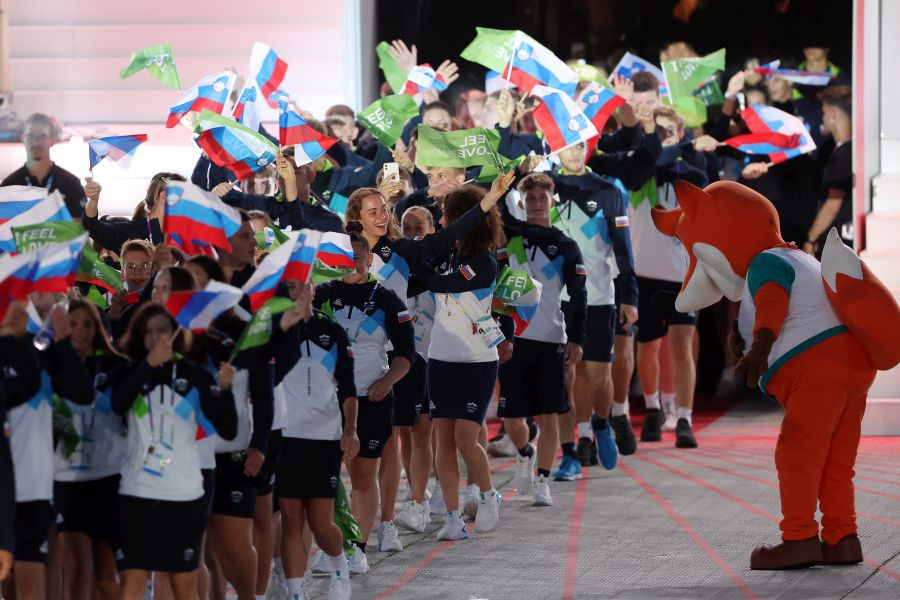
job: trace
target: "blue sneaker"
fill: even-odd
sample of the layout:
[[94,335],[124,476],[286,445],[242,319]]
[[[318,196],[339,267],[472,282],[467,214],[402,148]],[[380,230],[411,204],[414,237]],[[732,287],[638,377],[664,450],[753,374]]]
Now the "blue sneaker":
[[593,415],[591,422],[598,449],[598,455],[600,462],[605,469],[610,470],[614,469],[617,463],[618,451],[610,424],[608,420],[604,419],[606,427],[602,429],[599,428],[600,422],[596,415]]
[[580,480],[582,477],[582,465],[578,459],[564,455],[559,468],[552,476],[555,481],[569,481]]

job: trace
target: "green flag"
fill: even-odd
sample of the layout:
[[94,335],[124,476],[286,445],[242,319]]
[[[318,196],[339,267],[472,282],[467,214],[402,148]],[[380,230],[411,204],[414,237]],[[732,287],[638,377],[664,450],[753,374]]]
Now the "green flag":
[[96,286],[91,286],[86,297],[86,299],[96,305],[100,310],[104,310],[108,307],[108,303],[103,295]]
[[383,41],[376,46],[376,51],[379,61],[379,66],[383,72],[386,80],[391,88],[395,93],[399,93],[403,90],[407,78],[407,74],[404,68],[399,65],[389,54],[390,45],[387,42]]
[[662,68],[667,81],[670,98],[674,100],[681,97],[690,95],[701,86],[716,72],[725,68],[725,49],[723,48],[704,57],[694,57],[678,59],[671,61],[663,61]]
[[[482,167],[478,175],[474,180],[475,183],[491,183],[500,173],[500,168],[493,164],[489,164]],[[518,167],[525,160],[526,156],[522,155],[515,159],[508,159],[500,154],[500,156],[503,172],[507,172]]]
[[705,106],[722,105],[724,102],[724,96],[717,80],[713,77],[711,78],[704,84],[691,94],[701,100]]
[[74,425],[74,417],[72,411],[67,402],[54,393],[52,399],[52,421],[53,435],[60,443],[63,457],[68,459],[76,449],[81,438]]
[[332,267],[325,264],[317,258],[314,265],[312,277],[312,281],[314,285],[319,285],[326,282],[341,279],[355,270],[351,268],[339,267]]
[[349,556],[353,556],[357,550],[354,542],[361,542],[362,536],[362,532],[358,523],[353,516],[350,507],[348,496],[341,480],[339,478],[338,483],[337,496],[335,500],[333,513],[334,523],[338,526],[342,533],[344,550]]
[[460,56],[465,59],[482,65],[503,75],[509,62],[515,44],[516,30],[504,30],[476,27],[476,37],[462,52]]
[[20,226],[11,228],[17,252],[29,252],[41,247],[70,240],[75,238],[84,233],[84,230],[80,224],[69,221],[51,221]]
[[479,165],[493,165],[497,167],[501,166],[498,150],[500,137],[498,131],[479,127],[447,132],[442,132],[421,124],[418,127],[417,161],[421,165],[431,167],[450,167],[463,168]]
[[124,287],[120,272],[102,261],[92,245],[85,244],[76,275],[77,280],[94,284],[104,288],[113,294]]
[[401,136],[405,122],[419,114],[419,109],[412,97],[407,94],[395,94],[378,99],[357,114],[358,119],[384,146],[391,148]]
[[706,106],[700,98],[691,95],[675,98],[674,109],[683,119],[686,127],[690,128],[702,126],[707,121],[707,113]]
[[158,80],[164,84],[177,90],[181,89],[174,58],[169,44],[163,44],[148,47],[132,53],[130,64],[119,73],[120,79],[124,79],[145,68]]
[[262,230],[254,232],[254,237],[257,243],[257,247],[261,250],[273,250],[275,249],[290,239],[283,231],[273,225],[265,226]]
[[282,313],[294,307],[294,301],[280,296],[275,296],[269,300],[253,314],[252,318],[245,328],[236,344],[231,357],[232,361],[241,351],[265,345],[271,337],[271,323],[273,315]]

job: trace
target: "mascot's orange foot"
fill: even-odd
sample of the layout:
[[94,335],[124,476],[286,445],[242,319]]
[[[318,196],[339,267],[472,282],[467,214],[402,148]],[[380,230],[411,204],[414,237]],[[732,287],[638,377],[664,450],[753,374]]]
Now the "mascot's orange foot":
[[775,545],[762,545],[754,549],[751,555],[751,569],[758,570],[773,570],[805,568],[823,563],[823,552],[819,537],[815,536],[805,540],[793,541],[785,541]]
[[842,538],[836,545],[830,545],[823,540],[821,544],[823,563],[829,565],[849,565],[859,563],[863,561],[863,555],[859,538],[855,533]]

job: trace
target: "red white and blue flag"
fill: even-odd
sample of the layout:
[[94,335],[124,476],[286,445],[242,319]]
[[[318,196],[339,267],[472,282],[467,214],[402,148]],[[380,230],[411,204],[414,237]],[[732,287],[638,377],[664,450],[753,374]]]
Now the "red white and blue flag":
[[229,118],[204,110],[199,117],[196,131],[201,132],[195,142],[205,150],[211,161],[217,165],[225,167],[232,171],[238,179],[245,179],[275,160],[278,149],[270,140],[257,131],[240,124]]
[[306,122],[297,112],[289,108],[287,101],[282,99],[279,104],[280,108],[279,125],[279,140],[282,147],[294,145],[294,163],[299,166],[312,162],[324,154],[332,146],[339,140],[320,133]]
[[250,63],[250,79],[254,80],[264,99],[273,108],[278,107],[278,98],[272,96],[278,89],[285,77],[289,65],[276,54],[272,48],[265,44],[256,41],[251,52]]
[[570,96],[574,95],[578,81],[578,75],[552,52],[528,35],[520,31],[516,31],[516,36],[509,62],[503,76],[527,93],[532,92],[533,88],[538,85],[551,87],[562,91]]
[[239,303],[244,294],[241,289],[211,279],[203,290],[196,290],[176,292],[171,293],[166,303],[166,308],[182,328],[193,330],[206,330],[214,320],[226,311]]
[[624,104],[625,100],[609,89],[602,86],[595,82],[590,82],[580,94],[576,100],[577,104],[582,111],[591,121],[599,132],[602,132],[607,121],[617,108]]
[[668,95],[668,89],[665,76],[662,70],[652,63],[627,51],[614,69],[612,73],[618,77],[631,79],[637,73],[641,71],[645,71],[654,75],[657,79],[659,83],[659,92],[661,96]]
[[185,182],[170,182],[167,188],[164,225],[164,232],[184,244],[196,244],[216,247],[231,252],[229,238],[237,233],[241,225],[241,216],[238,210],[226,204],[215,195],[195,185]]
[[793,149],[799,146],[802,140],[798,134],[788,135],[772,132],[764,133],[751,133],[737,136],[723,140],[726,144],[742,152],[749,154],[758,154],[769,155]]
[[134,135],[110,136],[96,139],[89,141],[89,159],[91,171],[103,158],[108,158],[114,161],[121,167],[127,170],[138,146],[148,140],[147,134],[132,134]]
[[771,77],[779,77],[785,79],[794,83],[813,86],[827,86],[834,75],[828,71],[815,71],[784,69],[779,68],[780,61],[776,60],[758,67],[754,68],[755,72]]
[[68,210],[62,197],[58,191],[48,192],[44,187],[20,186],[5,186],[0,188],[0,251],[7,252],[16,252],[16,244],[11,228],[51,221],[71,221],[72,217]]
[[[274,296],[280,282],[285,279],[297,279],[305,283],[309,280],[316,254],[321,232],[305,229],[298,232],[288,232],[289,241],[282,244],[269,253],[257,267],[250,279],[243,285],[243,290],[250,299],[251,309],[254,313]],[[287,276],[289,266],[291,277]]]
[[334,232],[324,232],[319,243],[317,257],[324,265],[333,269],[347,268],[352,269],[356,268],[352,246],[350,241],[350,237],[346,234]]
[[485,92],[489,95],[497,91],[504,89],[515,88],[516,86],[506,81],[500,73],[489,69],[486,73],[485,78]]
[[169,110],[169,116],[166,123],[167,128],[174,127],[188,112],[200,112],[205,109],[220,114],[222,113],[234,83],[236,75],[232,72],[224,71],[203,77],[200,81],[187,90]]
[[0,255],[0,296],[5,300],[24,299],[30,292],[59,293],[66,293],[74,283],[83,248],[89,235],[85,233],[76,238],[60,243],[42,246],[32,251],[14,255],[6,254]]
[[[796,135],[799,141],[791,147],[786,148],[782,147],[777,148],[775,152],[768,153],[770,160],[774,163],[779,163],[794,157],[811,152],[816,149],[816,145],[802,120],[795,116],[773,107],[765,105],[749,106],[741,112],[741,117],[752,134],[767,134],[777,133],[791,139]],[[773,138],[777,140],[782,138]]]
[[415,66],[408,75],[403,92],[404,93],[414,97],[420,96],[423,92],[429,89],[434,89],[439,92],[445,91],[448,86],[444,78],[433,69],[430,64],[424,64]]
[[534,118],[544,135],[544,139],[550,148],[551,154],[557,153],[570,147],[599,136],[598,130],[568,94],[560,90],[538,85],[533,88],[531,93],[541,99],[541,103],[533,111]]
[[249,79],[246,83],[239,96],[232,111],[232,115],[237,122],[253,130],[259,130],[260,117],[256,102],[261,94],[255,83],[255,80]]

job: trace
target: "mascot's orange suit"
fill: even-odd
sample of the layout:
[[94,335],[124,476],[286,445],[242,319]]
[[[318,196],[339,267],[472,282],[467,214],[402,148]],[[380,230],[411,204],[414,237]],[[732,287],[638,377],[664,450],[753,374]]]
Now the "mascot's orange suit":
[[[767,199],[743,185],[722,180],[702,190],[682,180],[675,184],[679,207],[672,210],[653,209],[653,219],[659,231],[682,240],[691,260],[676,306],[682,312],[697,310],[717,302],[723,295],[742,304],[728,344],[741,357],[735,371],[746,373],[748,385],[757,386],[784,406],[785,413],[775,452],[783,516],[781,544],[756,547],[751,556],[751,569],[797,568],[819,564],[848,564],[862,561],[855,516],[853,475],[867,393],[877,369],[890,369],[900,361],[900,309],[890,293],[832,230],[824,248],[821,263],[781,238],[777,211]],[[822,541],[815,517],[817,503],[822,513]]]

